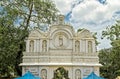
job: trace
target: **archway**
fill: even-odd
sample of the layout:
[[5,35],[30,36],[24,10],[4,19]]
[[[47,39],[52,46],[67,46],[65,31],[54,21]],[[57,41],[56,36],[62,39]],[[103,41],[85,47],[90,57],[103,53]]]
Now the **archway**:
[[54,78],[52,79],[69,79],[68,76],[68,71],[63,68],[64,67],[61,67],[57,68],[54,72]]

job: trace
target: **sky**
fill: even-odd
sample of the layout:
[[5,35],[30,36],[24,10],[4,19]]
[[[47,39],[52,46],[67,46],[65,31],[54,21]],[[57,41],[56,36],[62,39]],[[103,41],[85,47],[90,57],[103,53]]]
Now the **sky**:
[[99,41],[100,43],[97,47],[98,50],[111,47],[110,42],[109,40],[105,39],[101,39],[102,35],[102,31],[106,29],[106,27],[114,25],[116,22],[116,20],[120,20],[120,0],[53,0],[56,5],[57,8],[60,12],[59,13],[65,16],[65,21],[70,23],[73,27],[76,30],[80,28],[84,28],[90,30],[92,32],[97,32],[98,43]]

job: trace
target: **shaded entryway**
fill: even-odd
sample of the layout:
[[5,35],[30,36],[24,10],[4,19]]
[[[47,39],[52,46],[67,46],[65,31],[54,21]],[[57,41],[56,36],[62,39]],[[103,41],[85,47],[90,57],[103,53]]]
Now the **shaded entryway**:
[[69,79],[68,76],[68,70],[64,69],[64,67],[60,67],[58,68],[54,71],[54,75],[53,79]]

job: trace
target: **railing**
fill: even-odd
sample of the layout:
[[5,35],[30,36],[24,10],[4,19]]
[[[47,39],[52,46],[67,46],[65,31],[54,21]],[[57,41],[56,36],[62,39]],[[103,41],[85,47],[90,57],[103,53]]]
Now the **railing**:
[[77,52],[79,53],[73,53],[73,56],[98,56],[98,53],[83,53]]
[[64,52],[24,52],[23,55],[24,55],[23,58],[23,62],[31,63],[32,62],[37,63],[41,63],[56,62],[60,63],[69,62],[78,62],[80,63],[85,62],[89,62],[87,63],[92,62],[94,63],[95,62],[99,62],[98,55],[97,57],[98,53],[79,53],[81,52],[76,53]]
[[50,61],[49,59],[50,62],[59,63],[70,63],[72,60],[71,56],[50,56]]
[[99,59],[97,58],[73,58],[73,62],[86,63],[92,63],[90,62],[94,63],[98,63],[99,61]]
[[23,62],[26,63],[26,62],[29,63],[34,62],[35,63],[39,63],[37,62],[41,63],[40,62],[42,63],[49,62],[49,57],[42,57],[36,56],[32,57],[34,56],[30,57],[32,56],[26,56],[28,57],[23,57]]
[[50,54],[47,52],[23,52],[23,55],[26,56],[48,56]]
[[85,53],[77,52],[79,53],[71,52],[23,52],[23,55],[26,56],[98,56],[98,53]]

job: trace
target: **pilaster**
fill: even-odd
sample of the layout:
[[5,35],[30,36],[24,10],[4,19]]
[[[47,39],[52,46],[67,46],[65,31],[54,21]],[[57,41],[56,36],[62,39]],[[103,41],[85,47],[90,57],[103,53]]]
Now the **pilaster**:
[[37,42],[38,41],[34,40],[34,52],[38,51],[37,50]]
[[26,52],[29,52],[29,48],[31,48],[29,46],[30,40],[26,40]]

